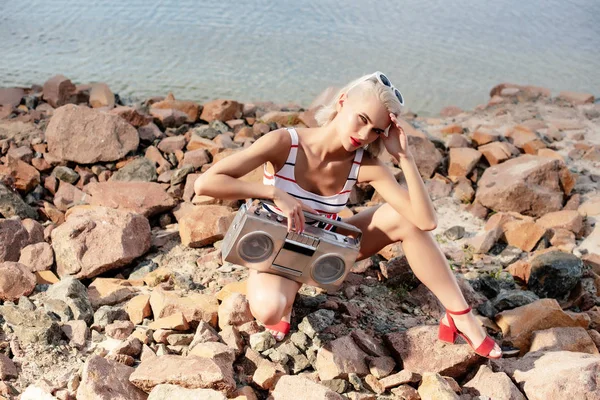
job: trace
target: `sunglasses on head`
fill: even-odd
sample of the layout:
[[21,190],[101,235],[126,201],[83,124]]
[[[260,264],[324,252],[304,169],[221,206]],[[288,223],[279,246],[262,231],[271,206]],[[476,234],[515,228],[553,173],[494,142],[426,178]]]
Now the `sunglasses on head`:
[[347,90],[349,91],[357,85],[374,77],[378,80],[378,82],[387,87],[391,89],[399,101],[402,107],[404,104],[404,99],[400,91],[396,88],[393,85],[387,76],[380,71],[376,71],[376,72],[367,76],[363,79],[358,82],[349,89]]

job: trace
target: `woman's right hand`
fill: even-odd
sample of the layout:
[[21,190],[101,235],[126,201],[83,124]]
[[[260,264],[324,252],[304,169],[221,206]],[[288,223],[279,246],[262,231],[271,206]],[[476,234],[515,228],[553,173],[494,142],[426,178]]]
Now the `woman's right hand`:
[[301,234],[304,230],[305,222],[305,218],[302,209],[311,213],[317,214],[319,213],[279,188],[278,187],[272,200],[275,204],[283,213],[287,217],[288,231],[294,231]]

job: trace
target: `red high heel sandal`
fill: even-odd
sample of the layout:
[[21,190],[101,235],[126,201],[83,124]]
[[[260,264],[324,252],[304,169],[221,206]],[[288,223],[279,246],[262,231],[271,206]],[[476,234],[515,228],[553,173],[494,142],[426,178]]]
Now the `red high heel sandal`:
[[264,325],[267,329],[278,332],[282,333],[285,335],[283,337],[287,336],[290,330],[290,323],[283,320],[280,321],[280,322],[274,325]]
[[457,329],[451,316],[449,315],[463,315],[468,313],[472,310],[471,306],[467,309],[459,312],[455,312],[447,310],[446,311],[448,322],[450,326],[446,325],[440,320],[438,339],[442,341],[450,343],[455,343],[458,334],[475,350],[475,352],[480,356],[492,359],[498,359],[502,357],[502,353],[499,357],[492,357],[490,354],[496,344],[492,338],[487,335],[485,339],[476,350],[469,338]]

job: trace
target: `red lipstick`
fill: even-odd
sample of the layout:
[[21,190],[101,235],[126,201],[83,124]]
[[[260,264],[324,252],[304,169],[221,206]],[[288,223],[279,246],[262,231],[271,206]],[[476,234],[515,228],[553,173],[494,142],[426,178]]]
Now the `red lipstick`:
[[361,143],[357,140],[352,137],[350,137],[351,144],[356,147],[359,147]]

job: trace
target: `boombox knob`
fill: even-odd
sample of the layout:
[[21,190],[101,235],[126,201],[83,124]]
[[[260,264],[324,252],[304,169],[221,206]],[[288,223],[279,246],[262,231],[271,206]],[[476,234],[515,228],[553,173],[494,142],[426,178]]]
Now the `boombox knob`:
[[257,208],[255,208],[254,212],[256,215],[260,215],[260,210],[257,206]]
[[282,222],[284,218],[282,217],[284,216],[278,215],[277,215],[276,219],[278,222]]

